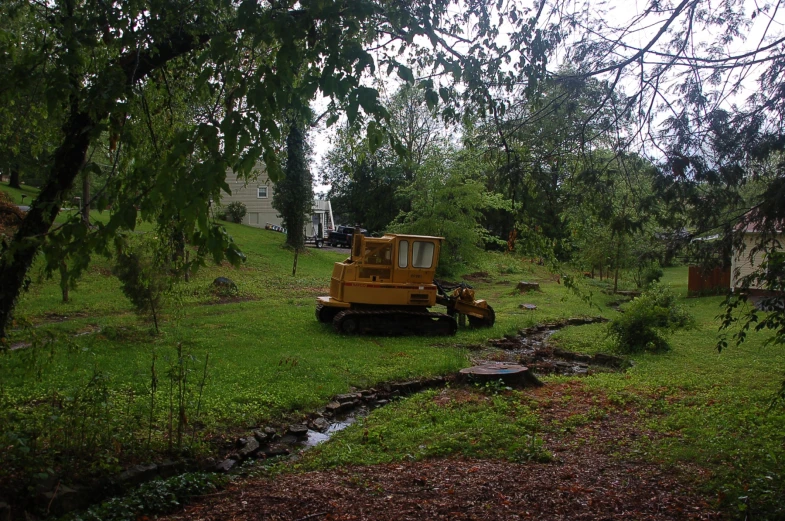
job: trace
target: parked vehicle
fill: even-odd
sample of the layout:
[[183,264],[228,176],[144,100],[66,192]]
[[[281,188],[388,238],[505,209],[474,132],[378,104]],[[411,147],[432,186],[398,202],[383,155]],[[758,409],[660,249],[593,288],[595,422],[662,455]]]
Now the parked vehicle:
[[338,247],[344,247],[348,248],[351,246],[354,234],[359,232],[359,234],[367,237],[368,233],[365,229],[356,227],[338,226],[337,230],[330,232],[327,238],[326,242],[329,246]]
[[[485,300],[476,300],[474,290],[465,284],[449,285],[434,280],[443,238],[426,236],[388,234],[380,238],[369,238],[358,234],[354,235],[351,256],[344,261],[335,263],[330,281],[330,295],[317,297],[316,316],[320,322],[333,324],[336,331],[348,334],[400,335],[405,334],[436,335],[454,335],[457,329],[456,315],[465,315],[472,327],[492,327],[495,321],[495,313]],[[446,313],[430,312],[429,308],[437,304],[446,306]]]

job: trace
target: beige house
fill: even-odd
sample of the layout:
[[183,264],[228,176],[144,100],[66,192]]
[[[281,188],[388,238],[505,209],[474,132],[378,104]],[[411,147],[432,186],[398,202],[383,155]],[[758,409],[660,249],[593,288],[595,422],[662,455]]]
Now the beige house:
[[[761,252],[756,252],[751,256],[750,254],[758,242],[760,234],[755,223],[749,223],[744,225],[743,250],[735,250],[732,257],[730,289],[734,291],[742,288],[742,280],[754,272],[763,263],[765,253]],[[776,237],[779,243],[778,250],[783,251],[785,248],[785,235],[778,229]],[[758,293],[762,291],[755,283],[750,286],[751,293]]]
[[[242,202],[246,208],[246,214],[242,224],[263,228],[282,225],[282,221],[277,211],[272,206],[272,199],[274,186],[263,167],[258,169],[258,176],[256,180],[250,181],[239,179],[233,171],[227,171],[226,182],[231,190],[231,194],[223,192],[220,203],[223,207],[235,201]],[[326,237],[327,233],[334,228],[334,223],[331,206],[329,200],[314,199],[311,218],[306,220],[306,226],[305,235],[309,237],[317,236],[321,227],[321,237]]]

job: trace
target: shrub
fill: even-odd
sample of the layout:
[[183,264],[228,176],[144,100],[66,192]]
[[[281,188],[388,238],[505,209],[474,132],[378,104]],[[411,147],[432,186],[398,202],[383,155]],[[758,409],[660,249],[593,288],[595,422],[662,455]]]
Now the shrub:
[[156,333],[160,332],[158,320],[164,295],[171,287],[172,283],[170,267],[166,261],[167,257],[156,250],[156,244],[150,239],[142,239],[130,245],[126,245],[117,253],[117,260],[112,270],[114,275],[120,280],[122,291],[131,302],[139,315],[148,315],[153,319]]
[[243,219],[247,212],[245,204],[239,201],[235,201],[227,205],[226,210],[226,219],[232,222],[241,223]]
[[149,515],[165,514],[181,508],[183,503],[193,497],[212,492],[225,485],[227,481],[225,477],[212,474],[188,473],[167,479],[157,479],[141,485],[138,489],[125,496],[112,498],[81,513],[68,515],[64,518],[69,521],[133,521],[139,519],[148,519]]
[[13,235],[17,228],[24,218],[25,212],[21,211],[6,192],[0,191],[0,237],[4,236],[4,235],[9,237]]
[[640,264],[632,276],[636,286],[640,288],[647,288],[656,282],[659,282],[663,275],[663,271],[658,262],[653,262],[649,264]]
[[630,353],[648,351],[667,351],[670,347],[665,338],[666,334],[680,328],[688,327],[693,321],[692,316],[681,306],[677,302],[676,296],[668,287],[655,283],[639,297],[633,300],[624,310],[623,314],[610,322],[608,332],[620,352]]

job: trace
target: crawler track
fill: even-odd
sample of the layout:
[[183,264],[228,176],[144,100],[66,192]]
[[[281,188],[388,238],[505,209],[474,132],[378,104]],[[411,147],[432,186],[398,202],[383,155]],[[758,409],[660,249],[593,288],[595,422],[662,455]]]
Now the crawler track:
[[419,335],[449,336],[455,334],[457,330],[457,323],[454,318],[446,314],[423,311],[391,310],[346,310],[336,314],[332,322],[336,331],[346,334],[368,334],[388,336]]

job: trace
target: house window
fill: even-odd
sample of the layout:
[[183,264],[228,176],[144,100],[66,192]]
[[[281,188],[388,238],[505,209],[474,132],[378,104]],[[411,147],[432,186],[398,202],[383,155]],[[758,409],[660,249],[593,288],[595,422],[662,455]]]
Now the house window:
[[257,197],[261,199],[268,198],[268,186],[258,186]]

